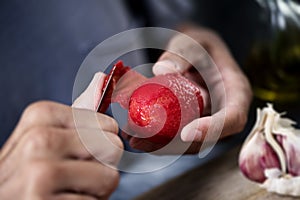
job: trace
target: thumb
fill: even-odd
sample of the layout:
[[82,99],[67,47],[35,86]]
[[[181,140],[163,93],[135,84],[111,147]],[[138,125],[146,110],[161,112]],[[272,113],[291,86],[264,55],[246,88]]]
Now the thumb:
[[[194,120],[188,124],[184,127],[183,128],[181,132],[181,139],[185,142],[189,142],[194,141],[203,142],[205,138],[205,140],[211,142],[215,142],[226,135],[224,132],[228,133],[233,126],[234,121],[232,116],[228,116],[225,109],[223,109],[211,116],[200,117],[200,118]],[[227,121],[227,124],[224,122]]]
[[186,142],[193,141],[203,141],[203,139],[207,137],[207,140],[215,142],[217,140],[242,131],[247,121],[247,111],[239,106],[233,105],[229,105],[210,116],[201,117],[191,122],[184,127],[181,132],[181,139]]
[[72,107],[79,108],[87,109],[95,111],[101,96],[103,83],[106,76],[104,73],[100,72],[96,73],[88,86],[80,96],[73,102]]
[[182,74],[188,70],[191,66],[192,65],[179,56],[171,53],[169,52],[164,52],[157,62],[154,65],[152,69],[154,75],[161,75],[169,73],[180,73]]
[[182,129],[181,133],[181,137],[182,141],[186,142],[199,141],[203,141],[204,138],[211,123],[211,117],[202,117],[204,118],[199,118],[194,120],[188,124]]

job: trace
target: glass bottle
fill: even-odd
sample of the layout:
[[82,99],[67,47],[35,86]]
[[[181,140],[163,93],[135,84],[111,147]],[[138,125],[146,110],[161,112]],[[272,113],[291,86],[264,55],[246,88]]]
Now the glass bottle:
[[257,36],[254,42],[246,62],[246,68],[253,87],[254,95],[259,99],[270,102],[287,103],[296,102],[300,100],[300,5],[299,1],[291,0],[256,0],[261,6],[264,14],[261,19],[265,25],[263,30],[257,31]]

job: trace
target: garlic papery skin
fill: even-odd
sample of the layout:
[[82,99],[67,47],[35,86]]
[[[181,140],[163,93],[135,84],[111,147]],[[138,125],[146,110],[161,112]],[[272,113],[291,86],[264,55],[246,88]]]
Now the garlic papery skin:
[[277,194],[293,196],[298,197],[300,196],[300,176],[294,177],[287,175],[283,175],[281,171],[277,169],[267,169],[269,170],[265,170],[265,175],[267,176],[267,180],[262,184],[260,186],[270,192],[277,193]]
[[[282,115],[274,110],[272,105],[268,104],[267,108],[259,109],[257,111],[257,120],[252,130],[243,145],[240,154],[239,161],[240,169],[246,177],[253,181],[260,182],[260,186],[264,188],[268,191],[284,195],[296,196],[300,197],[300,130],[294,128],[295,122],[287,118],[283,118]],[[267,162],[262,162],[266,160]]]
[[286,173],[287,168],[286,163],[286,158],[283,150],[276,140],[273,134],[273,129],[278,122],[278,119],[280,119],[280,114],[276,112],[273,108],[271,104],[268,104],[268,107],[264,109],[263,108],[263,112],[266,116],[267,114],[264,126],[264,132],[267,143],[269,144],[276,153],[278,157],[280,163],[281,171],[284,173]]

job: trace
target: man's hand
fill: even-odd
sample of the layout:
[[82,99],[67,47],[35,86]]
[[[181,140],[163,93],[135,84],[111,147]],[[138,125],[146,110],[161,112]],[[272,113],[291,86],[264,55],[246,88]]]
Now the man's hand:
[[[37,199],[75,199],[107,199],[117,186],[119,178],[118,171],[113,168],[118,162],[121,156],[123,146],[121,141],[117,135],[118,129],[117,123],[110,117],[90,111],[82,109],[78,109],[52,102],[39,102],[31,105],[25,110],[18,124],[10,138],[0,153],[0,194],[1,200],[22,199],[26,199],[30,200]],[[96,160],[84,146],[77,132],[79,130],[89,134],[90,137],[99,133],[99,124],[103,132],[109,140],[101,141],[97,141],[98,146],[93,145],[92,154],[107,164],[103,164]],[[74,110],[78,117],[81,112],[83,116],[93,115],[95,120],[74,124]],[[109,141],[118,148],[107,149],[107,144]]]
[[[207,77],[201,77],[197,71],[188,62],[177,55],[167,51],[163,53],[153,68],[153,73],[156,75],[178,72],[182,74],[189,79],[195,81],[201,87],[205,105],[205,116],[195,120],[186,125],[182,130],[178,143],[193,142],[192,145],[186,153],[196,153],[200,150],[201,143],[206,136],[209,128],[212,125],[216,127],[222,127],[222,120],[214,120],[225,117],[224,124],[220,137],[221,138],[240,132],[245,126],[252,97],[252,92],[248,80],[239,67],[233,58],[225,44],[217,34],[209,30],[193,26],[186,26],[181,31],[203,46],[216,64],[218,73],[214,73]],[[197,48],[184,37],[179,35],[171,39],[167,48],[171,51],[178,52],[184,57],[198,63],[205,68],[211,69],[211,64],[204,53],[195,53]],[[153,151],[162,147],[152,143],[144,139],[137,138],[126,135],[125,137],[130,140],[131,146],[140,150]],[[211,100],[217,103],[212,111],[210,106]],[[176,153],[176,149],[172,149],[169,153]],[[206,90],[210,87],[210,91]]]
[[[193,26],[186,26],[181,31],[190,37],[187,41],[187,36],[178,35],[171,39],[166,49],[171,50],[163,53],[156,64],[153,67],[153,73],[157,75],[169,73],[180,73],[189,79],[195,82],[199,85],[204,101],[204,116],[194,120],[185,126],[181,132],[180,137],[176,137],[174,144],[168,148],[164,148],[163,153],[169,154],[186,153],[198,153],[202,143],[207,134],[210,127],[217,132],[221,132],[220,137],[221,138],[240,132],[245,126],[252,97],[252,93],[250,85],[247,78],[243,73],[237,64],[223,41],[217,34],[210,30]],[[95,106],[99,100],[99,95],[96,91],[101,91],[105,74],[98,72],[95,76],[88,88],[78,99],[89,99],[91,101],[77,104],[82,108],[87,108],[95,111]],[[129,143],[133,148],[149,152],[161,149],[164,145],[151,142],[146,139],[136,137],[123,133],[123,137],[129,141]],[[209,72],[200,75],[191,64],[177,55],[170,52],[177,52],[190,61],[197,63]],[[217,73],[212,73],[209,70],[214,68],[213,63],[210,62],[204,49],[213,60],[217,68],[211,71]],[[219,136],[212,136],[211,143],[215,143]],[[204,48],[199,50],[199,45],[190,42],[191,39]],[[190,143],[191,142],[190,148],[187,147]]]

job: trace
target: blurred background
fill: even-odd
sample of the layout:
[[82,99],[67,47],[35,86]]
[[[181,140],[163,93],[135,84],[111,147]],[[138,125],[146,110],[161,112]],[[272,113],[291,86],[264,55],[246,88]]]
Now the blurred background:
[[[122,31],[138,27],[151,26],[165,27],[174,29],[182,23],[191,22],[211,28],[220,34],[230,48],[234,57],[253,82],[259,74],[259,80],[265,80],[265,75],[260,72],[272,64],[259,62],[270,55],[269,51],[265,54],[260,53],[262,48],[253,47],[262,40],[274,38],[274,24],[270,23],[272,16],[278,16],[278,7],[272,7],[273,3],[278,1],[259,1],[260,5],[256,0],[163,0],[159,1],[147,0],[116,0],[112,1],[100,0],[53,0],[49,1],[33,0],[0,0],[0,84],[1,88],[0,99],[0,147],[6,140],[13,130],[22,112],[27,105],[38,100],[51,100],[70,105],[72,101],[72,95],[73,85],[77,71],[84,59],[93,48],[109,37]],[[118,199],[125,195],[130,198],[174,176],[203,162],[196,156],[187,156],[183,158],[184,166],[179,162],[161,171],[146,175],[122,174],[120,186],[111,199]],[[145,56],[138,59],[136,55],[127,57],[126,65],[134,65],[156,60],[159,55],[156,51],[147,51]],[[273,94],[269,99],[260,98],[263,105],[267,101],[276,101]],[[298,78],[293,78],[292,85],[300,86]],[[294,94],[300,94],[299,87],[293,88]],[[297,69],[291,73],[299,76],[299,64]],[[280,86],[272,83],[272,89],[277,90]],[[264,70],[267,74],[273,67]],[[279,77],[280,82],[286,77]],[[300,107],[296,104],[292,109]],[[258,66],[253,70],[252,66]],[[227,145],[232,145],[229,141]]]
[[[174,28],[181,23],[191,21],[211,28],[220,33],[230,47],[236,59],[242,64],[252,39],[253,27],[259,29],[257,10],[260,6],[253,0],[238,1],[232,0],[217,1],[175,0],[154,1],[146,0],[141,1],[125,0],[108,1],[102,0],[59,0],[45,1],[29,0],[25,1],[19,0],[1,0],[0,5],[0,63],[1,69],[0,76],[1,90],[0,117],[1,122],[0,147],[12,131],[24,108],[32,102],[43,99],[56,101],[71,105],[73,83],[78,69],[86,56],[97,44],[109,37],[122,31],[136,27],[151,26]],[[150,59],[155,60],[158,55],[152,55]]]

